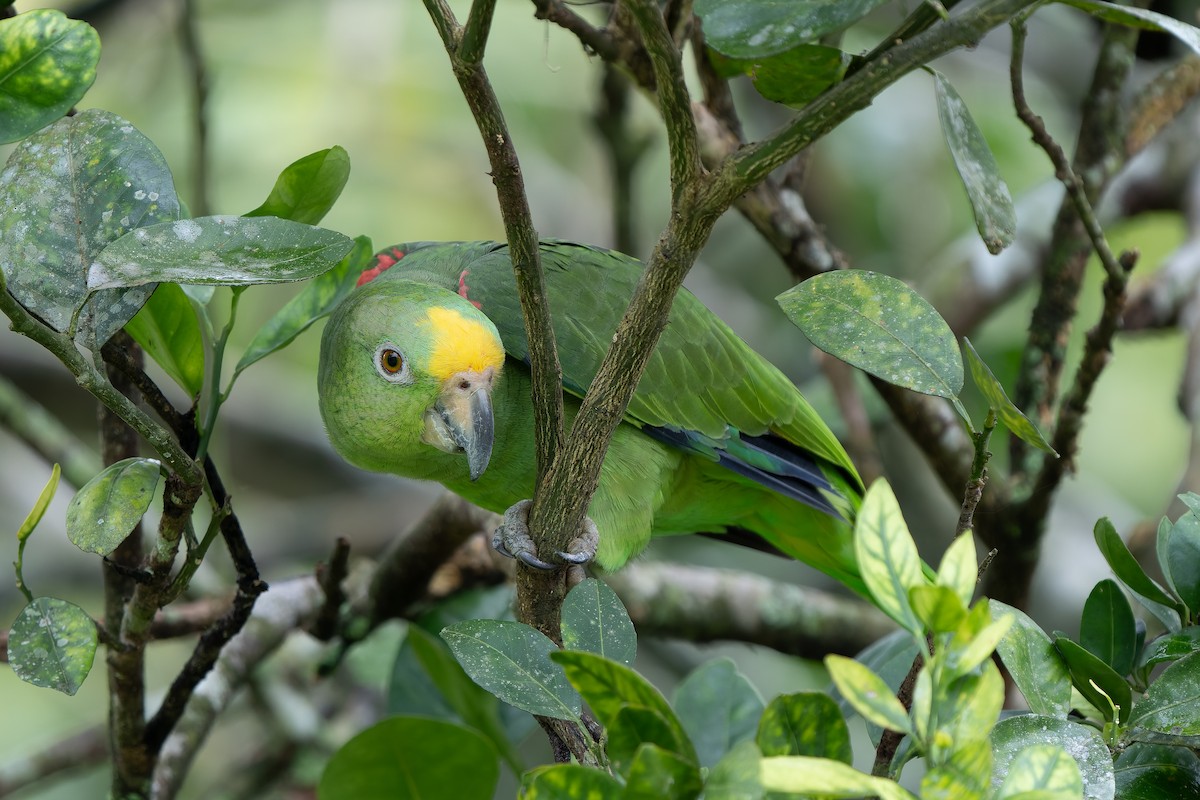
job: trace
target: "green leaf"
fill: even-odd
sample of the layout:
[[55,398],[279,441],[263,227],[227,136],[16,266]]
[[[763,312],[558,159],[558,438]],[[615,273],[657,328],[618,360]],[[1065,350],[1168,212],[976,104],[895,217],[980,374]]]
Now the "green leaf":
[[1060,1],[1086,11],[1097,18],[1131,27],[1165,32],[1175,37],[1196,52],[1200,54],[1200,29],[1181,21],[1160,13],[1141,8],[1120,6],[1113,3],[1096,0],[1060,0]]
[[905,522],[894,494],[885,479],[879,479],[867,490],[857,517],[854,534],[855,556],[867,587],[879,608],[908,631],[923,636],[923,628],[909,604],[909,590],[924,583],[919,554]]
[[359,276],[371,257],[374,248],[369,237],[361,236],[355,239],[353,248],[335,267],[312,280],[259,330],[243,354],[234,371],[233,380],[245,369],[265,357],[287,346],[316,321],[326,316],[355,288]]
[[1200,758],[1190,750],[1180,747],[1134,744],[1127,748],[1117,757],[1114,765],[1117,794],[1123,800],[1200,800]]
[[1016,214],[1010,192],[999,172],[999,168],[982,132],[978,127],[961,97],[945,77],[932,69],[935,85],[939,117],[943,133],[956,167],[967,193],[975,219],[977,229],[988,251],[994,255],[999,253],[1013,242],[1016,230]]
[[415,625],[410,625],[399,649],[388,688],[388,713],[427,716],[451,722],[462,722],[483,734],[518,775],[523,768],[500,718],[498,700],[474,682],[461,667],[443,642]]
[[812,277],[775,298],[788,317],[816,347],[889,383],[925,394],[955,398],[964,386],[963,364],[955,336],[945,321],[927,301],[901,281],[886,275],[860,270],[837,270]]
[[850,62],[850,56],[839,49],[816,44],[803,44],[785,51],[764,57],[741,59],[724,57],[714,51],[710,52],[710,59],[719,72],[728,77],[740,74],[749,76],[760,95],[769,100],[797,108],[802,107],[842,79]]
[[1176,661],[1195,652],[1200,652],[1200,626],[1194,626],[1184,629],[1175,634],[1168,634],[1158,637],[1147,644],[1138,656],[1137,669],[1148,669],[1163,663]]
[[1200,653],[1193,653],[1170,666],[1149,686],[1144,699],[1139,701],[1129,719],[1129,726],[1180,735],[1200,735],[1200,689]]
[[609,774],[601,770],[576,764],[556,764],[537,768],[522,776],[522,785],[518,797],[522,800],[621,800],[625,797],[621,784]]
[[743,0],[734,4],[723,0],[695,0],[694,13],[701,17],[706,40],[709,47],[728,56],[750,58],[782,52],[802,43],[813,42],[828,34],[842,29],[864,17],[886,0]]
[[573,651],[559,651],[551,654],[551,658],[562,666],[568,678],[587,702],[600,723],[607,728],[612,726],[622,708],[628,705],[645,707],[660,715],[672,732],[674,740],[679,743],[676,753],[690,762],[698,763],[697,756],[682,724],[661,693],[645,679],[628,667],[592,653]]
[[1054,642],[1055,646],[1067,665],[1073,684],[1080,693],[1111,722],[1113,715],[1108,700],[1119,707],[1119,721],[1123,722],[1129,718],[1132,701],[1132,693],[1126,680],[1103,661],[1078,644],[1064,637],[1057,637]]
[[[678,728],[674,726],[658,711],[643,705],[626,704],[619,706],[615,716],[606,727],[607,738],[606,749],[610,764],[619,774],[628,775],[639,751],[643,746],[652,745],[674,754],[686,752],[691,746]],[[699,766],[693,761],[685,759],[697,772]]]
[[1171,587],[1189,612],[1189,618],[1200,615],[1200,516],[1190,510],[1181,516],[1159,541],[1160,557],[1166,556],[1162,564],[1165,577]]
[[993,618],[1010,615],[1015,622],[996,648],[1014,682],[1025,698],[1028,706],[1035,713],[1053,717],[1065,718],[1070,709],[1071,679],[1065,662],[1048,635],[1022,611],[995,600],[990,600],[989,607]]
[[56,462],[52,467],[51,475],[41,492],[36,502],[18,529],[16,538],[19,543],[27,540],[39,524],[56,492],[61,473],[60,465]]
[[262,205],[244,215],[248,217],[271,216],[311,225],[319,223],[339,197],[348,179],[350,171],[350,161],[347,152],[339,145],[308,155],[290,164],[280,175],[267,199]]
[[1002,615],[980,630],[973,632],[964,642],[962,637],[956,635],[945,655],[945,665],[951,675],[962,675],[974,669],[992,655],[1013,624],[1015,618]]
[[128,537],[151,503],[159,481],[161,463],[155,459],[131,458],[114,463],[99,473],[78,491],[68,506],[66,524],[68,539],[80,549],[106,556],[112,552]]
[[712,767],[739,743],[753,739],[764,707],[763,700],[757,691],[737,669],[730,658],[717,658],[703,664],[691,672],[676,689],[673,704],[680,721],[694,745],[702,767]]
[[923,800],[981,800],[987,795],[992,764],[991,744],[985,739],[970,743],[959,749],[954,750],[944,763],[929,767],[921,779],[920,793]]
[[968,607],[974,594],[978,573],[978,564],[974,539],[972,532],[967,531],[957,537],[946,550],[938,569],[935,581],[937,585],[949,588],[956,593],[964,607]]
[[460,664],[476,683],[509,704],[538,715],[573,721],[578,719],[581,707],[580,695],[572,687],[561,669],[549,659],[549,655],[559,650],[553,641],[531,627],[521,623],[492,620],[469,620],[447,627],[441,634]]
[[1078,766],[1063,748],[1054,744],[1033,744],[1017,753],[1008,766],[1007,775],[996,796],[1000,800],[1035,791],[1048,793],[1045,797],[1079,798],[1083,797],[1083,780]]
[[764,791],[759,779],[761,756],[754,742],[747,740],[737,745],[716,764],[711,768],[704,785],[704,800],[758,800],[763,797]]
[[438,800],[451,795],[457,800],[491,800],[500,774],[496,755],[482,735],[461,726],[441,721],[416,717],[394,717],[385,720],[358,734],[333,755],[320,779],[317,795],[320,800]]
[[1083,796],[1091,800],[1113,800],[1115,789],[1112,758],[1098,731],[1093,728],[1064,719],[1031,714],[1007,718],[998,722],[991,734],[995,762],[993,782],[1001,786],[1008,775],[1023,767],[1013,764],[1021,752],[1032,745],[1049,745],[1061,748],[1073,758],[1079,770],[1083,785]]
[[0,144],[16,141],[37,131],[60,118],[84,95],[95,79],[100,53],[100,41],[97,32],[85,22],[68,19],[60,10],[36,9],[0,21]]
[[22,680],[37,686],[55,689],[69,696],[76,693],[90,672],[98,644],[98,632],[94,622],[82,608],[54,597],[38,597],[26,606],[11,625],[8,642],[8,660],[15,674]]
[[824,662],[838,691],[864,719],[882,727],[911,735],[913,730],[907,711],[883,679],[855,660],[836,655],[827,655]]
[[1002,385],[979,355],[969,340],[964,336],[963,347],[973,380],[987,401],[989,406],[997,415],[999,419],[1015,436],[1029,444],[1049,453],[1057,455],[1036,426],[1009,399]]
[[[912,634],[904,630],[897,630],[873,643],[859,653],[855,659],[882,678],[895,695],[909,672],[920,649]],[[873,745],[878,746],[883,731],[882,727],[867,723],[867,733]],[[853,707],[842,697],[838,702],[843,714],[847,716],[853,712]]]
[[817,692],[802,692],[777,696],[768,705],[760,718],[755,741],[764,756],[800,755],[829,758],[851,765],[853,756],[848,728],[835,701],[826,694]]
[[921,781],[921,800],[983,800],[989,787],[993,761],[990,742],[985,738],[965,744],[962,748],[955,748],[944,762],[927,770]]
[[88,271],[87,286],[92,290],[139,285],[156,281],[236,286],[305,280],[332,269],[353,247],[354,241],[337,232],[272,217],[210,216],[159,224],[137,229],[104,248]]
[[699,795],[703,787],[700,771],[696,765],[688,762],[674,753],[652,744],[644,744],[637,750],[629,770],[624,792],[621,796],[622,800],[692,800]]
[[95,349],[133,317],[154,287],[105,291],[90,296],[86,281],[88,269],[102,249],[132,229],[178,218],[179,204],[168,167],[158,148],[126,121],[108,112],[90,109],[60,121],[17,144],[0,176],[0,208],[22,211],[0,215],[0,263],[11,295],[60,333],[70,330],[78,312],[78,327],[89,347]]
[[[948,765],[956,752],[971,743],[988,737],[997,720],[1004,702],[1004,682],[998,668],[993,662],[987,661],[978,673],[968,674],[949,681],[942,678],[935,686],[930,680],[918,681],[918,687],[931,699],[918,702],[918,692],[914,690],[913,715],[917,723],[919,737],[928,747],[927,759],[933,767]],[[930,675],[928,665],[921,675]]]
[[1170,596],[1154,581],[1148,577],[1108,518],[1104,517],[1098,520],[1094,529],[1094,538],[1101,553],[1116,576],[1140,598],[1144,598],[1161,605],[1173,608],[1178,606],[1178,602]]
[[1114,580],[1106,579],[1097,583],[1085,602],[1082,613],[1079,642],[1083,647],[1101,659],[1120,675],[1127,675],[1132,670],[1137,647],[1136,626],[1132,610],[1122,590]]
[[909,601],[914,613],[926,629],[934,633],[952,633],[966,616],[966,608],[958,595],[953,589],[943,586],[931,586],[924,585],[913,587],[909,592]]
[[636,653],[637,641],[632,621],[616,593],[604,583],[593,578],[587,578],[572,589],[563,602],[561,630],[564,648],[595,653],[628,666],[632,666]]
[[918,800],[915,796],[892,781],[867,775],[839,761],[801,756],[782,756],[761,759],[760,764],[759,780],[766,791],[781,792],[839,798],[854,798],[874,795],[886,800]]
[[188,298],[177,284],[165,283],[159,285],[141,310],[130,320],[125,329],[168,375],[173,379],[193,398],[198,396],[203,387],[205,354],[202,336],[195,312]]

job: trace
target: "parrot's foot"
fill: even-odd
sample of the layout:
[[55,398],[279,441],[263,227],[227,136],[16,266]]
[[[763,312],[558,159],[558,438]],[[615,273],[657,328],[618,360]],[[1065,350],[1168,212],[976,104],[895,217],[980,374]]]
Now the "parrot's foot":
[[[533,501],[527,499],[518,502],[507,510],[500,525],[495,531],[492,542],[493,548],[504,556],[518,559],[530,567],[543,570],[557,569],[560,565],[547,562],[537,557],[535,547],[528,528],[528,513]],[[594,559],[599,540],[598,530],[590,518],[585,517],[582,532],[569,543],[566,550],[557,552],[556,556],[563,562],[576,567],[586,564]]]

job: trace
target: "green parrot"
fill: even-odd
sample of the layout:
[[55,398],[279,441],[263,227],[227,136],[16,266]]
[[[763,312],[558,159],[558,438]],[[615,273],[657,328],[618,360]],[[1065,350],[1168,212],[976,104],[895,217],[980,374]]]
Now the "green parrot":
[[[476,505],[506,514],[496,547],[536,567],[553,566],[539,558],[520,523],[534,489],[536,470],[528,348],[507,244],[487,242],[441,243],[419,242],[394,246],[378,253],[356,288],[334,311],[323,334],[318,382],[320,409],[332,445],[349,462],[366,469],[439,482]],[[842,446],[792,383],[685,289],[676,296],[667,326],[610,445],[588,513],[599,542],[580,539],[559,559],[579,563],[593,559],[603,570],[615,570],[644,549],[651,537],[690,533],[718,534],[802,560],[865,595],[853,553],[851,525],[862,498],[862,483]],[[547,239],[540,248],[565,390],[565,424],[570,427],[642,272],[642,263],[626,255],[590,246]]]

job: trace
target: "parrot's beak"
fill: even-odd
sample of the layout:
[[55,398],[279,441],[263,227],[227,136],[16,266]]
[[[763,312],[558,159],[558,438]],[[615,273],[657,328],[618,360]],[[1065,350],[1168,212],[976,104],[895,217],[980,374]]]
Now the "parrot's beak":
[[489,462],[494,440],[494,416],[490,398],[496,370],[489,368],[481,372],[472,370],[456,373],[445,382],[443,390],[435,403],[426,413],[426,429],[422,440],[449,453],[463,453],[467,456],[470,479],[474,481],[485,471]]

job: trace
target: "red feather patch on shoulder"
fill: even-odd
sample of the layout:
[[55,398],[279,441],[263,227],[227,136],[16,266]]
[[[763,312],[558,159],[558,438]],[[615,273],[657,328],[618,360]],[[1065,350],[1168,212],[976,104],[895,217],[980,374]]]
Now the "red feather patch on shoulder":
[[375,256],[372,266],[362,272],[355,286],[361,286],[369,282],[393,266],[405,256],[404,252],[397,247],[393,247],[388,250],[379,252]]
[[468,294],[468,287],[466,281],[469,271],[468,269],[464,269],[459,276],[459,283],[458,294],[462,297],[470,302],[478,309],[482,309],[482,304],[480,301],[472,300]]

